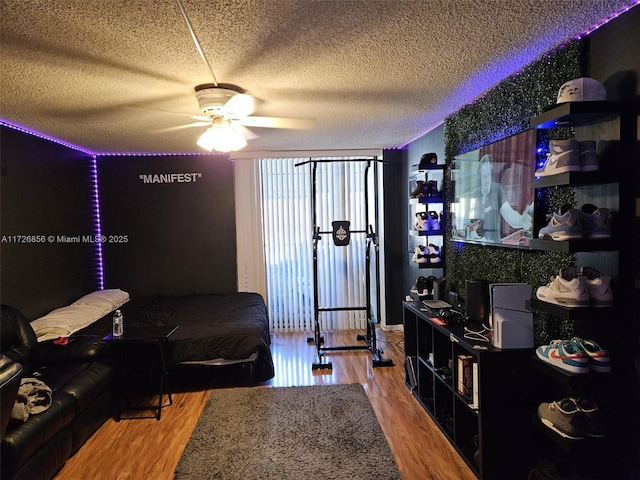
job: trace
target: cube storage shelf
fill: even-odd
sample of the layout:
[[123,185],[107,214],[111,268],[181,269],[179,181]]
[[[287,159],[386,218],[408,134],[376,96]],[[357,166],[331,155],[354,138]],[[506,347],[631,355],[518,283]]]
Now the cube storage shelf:
[[[464,327],[459,325],[439,325],[434,322],[438,312],[429,311],[421,302],[403,302],[404,320],[406,383],[415,397],[479,479],[486,480],[512,478],[526,478],[534,459],[530,458],[534,450],[528,443],[532,440],[521,433],[531,427],[530,412],[536,406],[530,402],[532,349],[501,350],[481,341],[466,340]],[[461,379],[458,370],[458,358],[462,355],[471,357],[472,362],[477,364],[477,409],[473,402],[473,398],[459,393],[458,383]]]

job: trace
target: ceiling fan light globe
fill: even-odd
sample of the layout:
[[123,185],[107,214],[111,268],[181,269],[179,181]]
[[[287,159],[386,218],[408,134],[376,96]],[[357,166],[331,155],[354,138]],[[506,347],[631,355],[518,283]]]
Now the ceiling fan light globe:
[[208,151],[217,150],[215,151],[226,152],[235,151],[245,147],[247,143],[244,137],[238,132],[229,126],[212,126],[203,133],[197,141],[197,145]]

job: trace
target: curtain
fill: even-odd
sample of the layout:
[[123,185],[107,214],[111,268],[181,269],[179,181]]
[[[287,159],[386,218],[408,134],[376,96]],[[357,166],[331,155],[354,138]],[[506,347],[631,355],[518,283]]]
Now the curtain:
[[[269,313],[272,331],[312,331],[314,327],[314,267],[313,255],[314,233],[312,202],[312,165],[307,158],[278,158],[260,160],[262,224]],[[320,232],[331,232],[333,221],[346,220],[350,222],[351,238],[348,246],[335,246],[331,233],[322,233],[317,243],[318,303],[320,308],[342,308],[363,307],[367,306],[366,287],[366,265],[367,237],[365,232],[369,230],[365,216],[365,205],[369,203],[369,222],[376,231],[372,197],[376,187],[369,187],[370,202],[365,202],[365,181],[372,182],[373,169],[369,170],[368,179],[364,177],[367,162],[346,157],[317,159],[316,182],[315,210],[317,226]],[[320,311],[319,318],[322,330],[357,329],[366,328],[367,310]],[[371,285],[376,284],[372,268]],[[375,255],[370,244],[371,259]]]

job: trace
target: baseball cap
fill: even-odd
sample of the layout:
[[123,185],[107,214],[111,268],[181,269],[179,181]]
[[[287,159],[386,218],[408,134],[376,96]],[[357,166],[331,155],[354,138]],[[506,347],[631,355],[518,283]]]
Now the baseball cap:
[[604,85],[593,78],[587,77],[582,77],[564,83],[559,90],[556,103],[576,102],[597,101],[607,101],[607,94]]
[[419,166],[419,169],[426,169],[429,165],[433,165],[437,164],[437,154],[435,153],[426,153],[422,155]]

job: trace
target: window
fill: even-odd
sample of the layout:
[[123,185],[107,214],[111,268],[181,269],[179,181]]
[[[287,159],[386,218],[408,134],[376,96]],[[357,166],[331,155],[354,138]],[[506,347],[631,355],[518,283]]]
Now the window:
[[[264,159],[260,161],[262,223],[269,313],[272,331],[312,331],[314,327],[314,289],[313,244],[314,240],[311,179],[312,171],[310,164],[295,166],[310,159],[289,158],[285,159]],[[373,231],[377,231],[374,196],[376,188],[369,188],[370,202],[365,202],[365,181],[372,183],[376,177],[374,169],[366,170],[368,162],[347,157],[318,159],[316,174],[316,204],[317,226],[321,232],[331,232],[331,221],[349,220],[352,233],[349,246],[335,247],[331,233],[322,233],[317,243],[318,305],[322,308],[366,307],[366,267],[367,235],[355,231],[370,231],[364,207],[369,209],[368,219]],[[321,329],[366,329],[366,311],[350,310],[320,313]],[[369,245],[372,264],[370,276],[371,285],[375,286],[374,247]],[[371,309],[377,311],[375,303]]]

